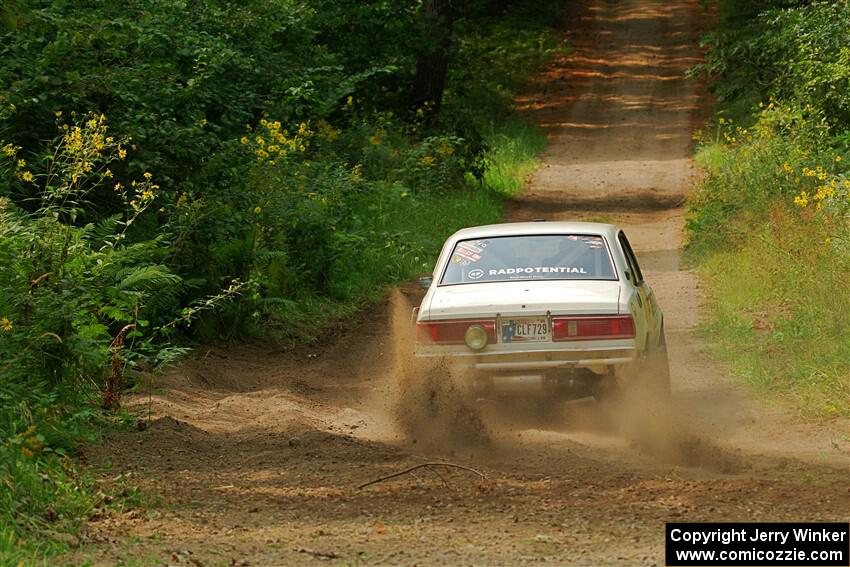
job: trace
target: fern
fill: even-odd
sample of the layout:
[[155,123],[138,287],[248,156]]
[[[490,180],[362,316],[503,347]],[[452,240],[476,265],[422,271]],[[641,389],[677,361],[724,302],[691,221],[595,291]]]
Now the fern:
[[182,278],[172,272],[164,266],[160,265],[150,265],[134,268],[125,276],[117,286],[120,291],[140,291],[144,292],[157,291],[177,286],[182,283]]
[[110,243],[110,239],[115,237],[118,231],[118,227],[123,217],[122,213],[118,213],[103,219],[96,225],[92,224],[87,225],[84,230],[83,239],[95,248],[105,246]]

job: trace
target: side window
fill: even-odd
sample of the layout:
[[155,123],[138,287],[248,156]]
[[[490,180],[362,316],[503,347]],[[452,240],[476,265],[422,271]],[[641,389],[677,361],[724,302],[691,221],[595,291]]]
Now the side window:
[[624,233],[621,231],[618,236],[619,241],[624,252],[630,271],[635,275],[635,284],[640,285],[643,281],[643,277],[635,255]]

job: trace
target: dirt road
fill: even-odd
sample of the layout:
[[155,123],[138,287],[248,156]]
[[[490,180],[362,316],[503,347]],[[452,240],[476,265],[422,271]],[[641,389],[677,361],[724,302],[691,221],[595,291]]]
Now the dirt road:
[[[540,562],[575,565],[662,565],[664,521],[847,521],[848,425],[818,426],[801,423],[785,408],[752,399],[702,354],[703,340],[695,332],[702,311],[699,281],[680,265],[682,202],[691,185],[691,133],[699,108],[695,85],[683,79],[683,71],[697,60],[698,2],[587,0],[567,18],[575,53],[553,62],[519,105],[549,130],[551,143],[525,197],[510,206],[508,219],[605,219],[625,226],[664,309],[671,359],[674,404],[660,414],[610,410],[587,401],[568,404],[555,418],[488,421],[487,431],[471,431],[461,423],[428,440],[404,435],[397,424],[415,418],[416,406],[398,402],[408,363],[402,353],[413,291],[396,293],[381,316],[358,322],[335,345],[279,353],[259,345],[231,351],[213,351],[163,378],[151,395],[134,401],[155,418],[144,431],[124,433],[90,453],[90,460],[104,467],[104,484],[141,487],[144,507],[94,518],[74,559],[90,558],[95,564],[278,565],[325,563],[344,565],[514,565]],[[488,480],[464,470],[422,470],[357,491],[358,484],[420,463],[445,459],[483,472]]]

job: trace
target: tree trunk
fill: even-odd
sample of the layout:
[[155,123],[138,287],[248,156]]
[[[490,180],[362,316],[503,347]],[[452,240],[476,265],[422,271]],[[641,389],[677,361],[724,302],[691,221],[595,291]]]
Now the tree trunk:
[[442,100],[448,66],[448,50],[450,45],[454,11],[452,5],[452,0],[428,0],[424,10],[424,36],[430,48],[418,58],[411,96],[411,107],[416,110],[426,107],[433,111],[439,110]]

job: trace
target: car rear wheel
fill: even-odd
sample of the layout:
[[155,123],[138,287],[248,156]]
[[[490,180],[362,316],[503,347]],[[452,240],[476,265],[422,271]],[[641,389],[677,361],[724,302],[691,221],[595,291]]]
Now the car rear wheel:
[[663,400],[669,398],[671,390],[669,366],[665,334],[662,327],[657,344],[648,348],[646,353],[629,366],[624,372],[623,381],[618,380],[612,374],[599,380],[593,389],[593,396],[597,401],[606,402],[619,398],[627,391],[631,393]]
[[665,333],[662,327],[659,339],[658,344],[647,353],[645,363],[645,367],[643,371],[647,388],[653,394],[663,398],[669,398],[671,391],[671,385],[668,356]]

